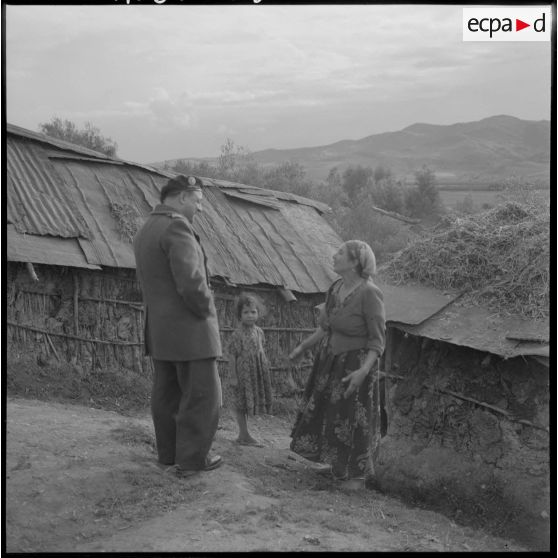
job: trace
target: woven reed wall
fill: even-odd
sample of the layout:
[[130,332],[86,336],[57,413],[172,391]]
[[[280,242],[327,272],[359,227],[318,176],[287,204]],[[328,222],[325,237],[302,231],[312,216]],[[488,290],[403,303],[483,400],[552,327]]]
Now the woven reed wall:
[[[151,378],[152,368],[151,360],[143,355],[143,312],[139,287],[133,270],[113,269],[94,271],[35,264],[36,282],[25,264],[9,262],[7,272],[7,339],[8,353],[33,354],[42,362],[68,362],[88,372],[98,369],[119,371],[125,369]],[[266,310],[259,322],[266,336],[266,351],[270,362],[275,393],[276,397],[291,397],[302,389],[310,364],[310,355],[294,368],[286,362],[286,355],[316,326],[314,306],[323,301],[324,295],[300,295],[295,302],[286,302],[276,288],[252,288],[238,289],[217,282],[213,284],[224,352],[219,362],[219,371],[225,386],[228,379],[226,347],[231,333],[236,326],[235,298],[243,290],[257,295]]]

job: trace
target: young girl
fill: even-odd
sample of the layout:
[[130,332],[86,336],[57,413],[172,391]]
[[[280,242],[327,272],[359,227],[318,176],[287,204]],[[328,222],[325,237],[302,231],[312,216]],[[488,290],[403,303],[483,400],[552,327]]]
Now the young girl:
[[259,306],[258,301],[253,295],[243,294],[237,300],[236,309],[239,326],[232,334],[228,349],[231,377],[235,401],[235,413],[239,428],[239,435],[236,441],[242,445],[248,445],[262,447],[261,443],[249,434],[247,424],[247,415],[252,415],[264,413],[271,413],[272,405],[272,393],[269,367],[264,348],[264,334],[262,329],[255,325],[259,315]]

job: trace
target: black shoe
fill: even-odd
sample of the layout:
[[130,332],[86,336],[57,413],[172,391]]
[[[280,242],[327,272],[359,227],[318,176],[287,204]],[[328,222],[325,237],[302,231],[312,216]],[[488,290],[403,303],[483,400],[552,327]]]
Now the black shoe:
[[316,464],[311,466],[310,469],[316,473],[326,477],[331,477],[332,475],[332,469],[331,465],[327,464],[318,463]]
[[217,468],[221,466],[223,461],[222,462],[222,457],[219,455],[215,455],[213,456],[207,456],[206,459],[205,466],[203,470],[205,471],[209,471]]
[[179,467],[176,468],[176,475],[179,477],[189,477],[195,474],[206,471],[210,471],[215,469],[222,465],[222,457],[218,455],[213,456],[207,456],[205,460],[205,467],[198,469],[187,469]]
[[167,463],[159,461],[156,461],[156,465],[160,467],[161,468],[167,468],[172,467],[176,464],[172,463]]
[[383,491],[380,486],[377,478],[374,476],[369,475],[365,477],[365,488],[367,489],[376,491],[382,493]]

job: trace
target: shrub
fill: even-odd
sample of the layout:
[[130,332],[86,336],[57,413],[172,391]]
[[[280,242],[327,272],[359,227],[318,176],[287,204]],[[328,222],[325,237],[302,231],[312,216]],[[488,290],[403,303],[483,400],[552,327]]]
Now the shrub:
[[379,263],[387,260],[389,256],[405,247],[409,243],[410,233],[408,227],[399,221],[375,212],[372,208],[373,201],[369,198],[364,200],[355,207],[349,208],[339,208],[336,214],[336,228],[343,240],[358,239],[366,241],[372,248]]
[[90,122],[86,122],[83,129],[78,129],[74,122],[66,119],[64,120],[58,117],[53,117],[51,121],[39,124],[39,131],[48,136],[59,139],[97,151],[111,157],[116,157],[118,146],[116,142],[110,138],[102,135],[100,129],[94,126]]
[[6,377],[7,393],[11,396],[19,396],[42,400],[52,400],[67,401],[119,411],[136,411],[148,408],[151,389],[151,378],[128,369],[97,369],[86,372],[82,367],[64,361],[60,362],[52,359],[45,359],[43,355],[10,353],[7,356]]

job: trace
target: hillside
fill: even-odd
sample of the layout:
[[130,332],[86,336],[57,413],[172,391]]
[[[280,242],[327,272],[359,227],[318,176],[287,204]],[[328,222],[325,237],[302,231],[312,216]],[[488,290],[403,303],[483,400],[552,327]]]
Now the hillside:
[[[438,125],[417,123],[398,131],[371,135],[358,140],[344,140],[329,145],[291,149],[270,149],[253,152],[254,159],[263,166],[277,164],[283,161],[296,161],[305,167],[309,178],[316,181],[324,180],[332,167],[337,166],[341,171],[348,166],[358,165],[375,167],[379,165],[390,168],[397,177],[411,179],[414,171],[426,164],[435,171],[440,186],[484,184],[514,175],[549,184],[550,152],[550,121],[528,121],[505,115],[499,115],[473,122]],[[154,166],[161,166],[165,163],[154,163]]]

